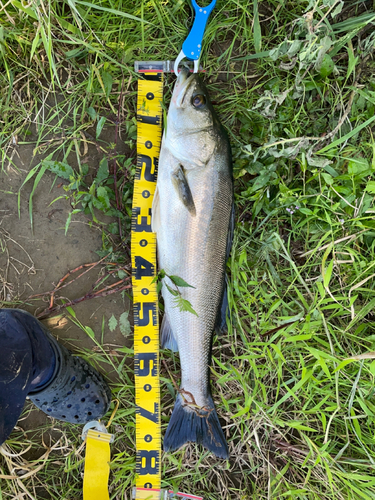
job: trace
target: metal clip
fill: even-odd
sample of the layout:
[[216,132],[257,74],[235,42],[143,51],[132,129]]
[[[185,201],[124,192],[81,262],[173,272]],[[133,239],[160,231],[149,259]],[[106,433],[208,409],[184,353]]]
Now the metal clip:
[[199,68],[199,60],[201,53],[202,41],[207,22],[210,14],[214,8],[217,0],[213,0],[207,7],[200,7],[196,2],[196,0],[191,0],[195,13],[195,17],[192,29],[182,46],[182,49],[177,58],[174,65],[174,71],[177,76],[178,72],[178,67],[180,62],[185,58],[194,61],[194,73],[197,73]]
[[135,72],[140,73],[156,72],[157,73],[167,73],[171,71],[171,61],[167,60],[163,61],[135,61],[134,68]]
[[[174,72],[174,67],[175,61],[167,60],[162,61],[134,61],[134,71],[137,73],[170,73]],[[183,66],[187,66],[190,72],[194,71],[193,65],[193,61],[185,61]],[[199,70],[200,72],[204,72],[203,68],[200,65]]]
[[[177,500],[181,499],[190,500],[204,500],[203,497],[198,496],[184,493],[180,492],[174,493],[174,490],[157,489],[153,489],[139,488],[133,487],[132,492],[132,496],[133,500],[144,499],[160,500]],[[137,492],[142,494],[138,497]]]
[[[84,427],[83,428],[81,437],[84,442],[87,437],[87,434],[90,429],[95,429],[100,432],[105,434],[109,434],[104,424],[98,421],[91,421],[87,423],[86,423]],[[110,442],[111,444],[114,440],[114,435],[112,435]]]

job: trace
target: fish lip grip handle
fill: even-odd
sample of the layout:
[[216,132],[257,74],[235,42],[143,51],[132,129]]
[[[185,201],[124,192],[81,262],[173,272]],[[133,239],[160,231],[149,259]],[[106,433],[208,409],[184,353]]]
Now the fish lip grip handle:
[[215,6],[217,0],[213,0],[208,6],[204,7],[200,7],[195,0],[191,0],[195,13],[195,17],[193,25],[191,30],[188,36],[184,42],[182,46],[182,50],[186,58],[192,60],[198,60],[200,56],[203,37],[208,19],[211,13]]
[[191,30],[188,36],[184,42],[181,50],[174,64],[174,71],[177,76],[178,74],[178,64],[185,58],[194,61],[194,73],[198,73],[199,64],[199,60],[201,52],[202,41],[206,25],[209,17],[217,1],[213,0],[207,7],[200,7],[196,2],[196,0],[191,0],[195,13],[195,19]]

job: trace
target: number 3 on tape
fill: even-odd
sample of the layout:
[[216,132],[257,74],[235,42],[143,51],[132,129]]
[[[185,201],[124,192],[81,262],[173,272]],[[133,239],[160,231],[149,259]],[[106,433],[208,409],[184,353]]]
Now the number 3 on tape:
[[139,80],[138,85],[137,120],[138,124],[137,139],[137,165],[135,178],[132,215],[132,233],[131,237],[132,257],[132,276],[134,308],[134,340],[136,408],[136,445],[137,449],[136,462],[136,499],[159,499],[160,495],[161,476],[160,469],[161,443],[160,412],[159,352],[158,300],[156,283],[152,283],[156,273],[156,236],[151,231],[151,208],[156,185],[158,161],[160,149],[162,132],[161,121],[162,111],[163,73],[149,73],[144,75],[145,80]]

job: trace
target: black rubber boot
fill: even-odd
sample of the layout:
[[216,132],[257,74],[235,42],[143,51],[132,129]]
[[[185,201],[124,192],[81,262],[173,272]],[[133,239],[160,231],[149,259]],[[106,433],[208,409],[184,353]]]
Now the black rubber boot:
[[79,424],[84,424],[92,420],[97,420],[105,415],[109,408],[111,400],[111,393],[107,384],[99,373],[83,359],[73,355],[52,336],[48,331],[43,329],[55,353],[57,361],[54,374],[45,386],[28,394],[29,399],[40,409],[48,415],[63,421]]

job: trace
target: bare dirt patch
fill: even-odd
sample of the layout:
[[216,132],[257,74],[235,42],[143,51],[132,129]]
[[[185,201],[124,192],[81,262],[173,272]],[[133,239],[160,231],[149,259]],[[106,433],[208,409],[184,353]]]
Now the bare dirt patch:
[[[58,290],[53,304],[73,301],[86,295],[100,277],[108,273],[105,261],[88,270],[86,264],[98,262],[100,258],[96,252],[102,248],[102,231],[99,226],[91,223],[90,218],[82,214],[75,215],[65,236],[65,224],[71,208],[69,200],[65,198],[64,181],[47,171],[43,175],[33,195],[33,231],[30,224],[29,209],[29,200],[34,181],[27,183],[20,192],[20,216],[18,212],[18,193],[23,182],[31,168],[41,159],[41,155],[33,156],[33,144],[19,144],[12,156],[12,161],[0,174],[0,307],[17,307],[28,311],[37,316],[50,305],[50,293],[69,271],[84,266],[65,281],[75,280],[72,284]],[[124,355],[115,349],[125,346],[130,347],[131,342],[120,330],[119,325],[111,331],[107,324],[113,315],[117,320],[125,312],[129,312],[131,302],[126,294],[130,289],[122,292],[85,300],[75,305],[74,310],[77,319],[83,326],[91,328],[95,335],[94,339],[72,321],[72,317],[65,308],[42,321],[59,341],[74,353],[84,353],[92,363],[100,347],[117,360]],[[21,417],[20,426],[27,430],[34,430],[52,420],[36,409],[25,419]],[[103,155],[92,145],[86,157],[91,169],[96,170]],[[108,363],[99,363],[99,368],[111,383],[116,381],[116,373]],[[108,141],[114,140],[114,128],[105,132]],[[104,286],[116,282],[116,274],[109,277]]]

